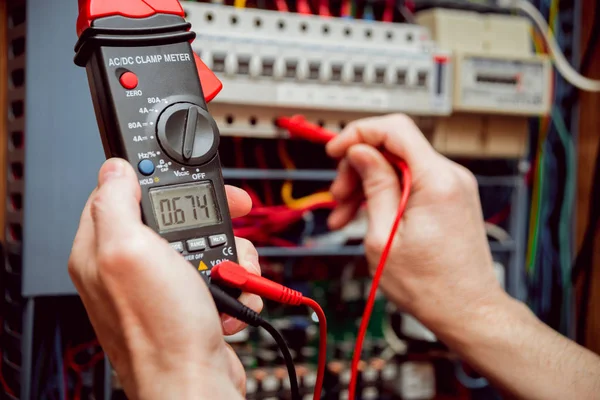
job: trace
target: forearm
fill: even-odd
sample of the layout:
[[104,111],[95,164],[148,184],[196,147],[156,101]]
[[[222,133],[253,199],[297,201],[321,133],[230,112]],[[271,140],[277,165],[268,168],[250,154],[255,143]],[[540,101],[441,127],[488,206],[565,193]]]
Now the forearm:
[[507,295],[502,294],[470,308],[454,321],[449,321],[440,324],[436,334],[468,363],[500,388],[519,398],[536,399],[596,399],[600,392],[600,357],[562,336],[542,323],[523,304],[512,299]]
[[206,400],[229,399],[234,400],[243,398],[233,381],[224,373],[217,368],[213,368],[209,365],[191,364],[186,365],[182,363],[179,367],[170,369],[158,368],[154,365],[148,365],[136,369],[134,375],[121,381],[127,395],[130,399],[147,400],[172,398],[177,399],[191,399]]

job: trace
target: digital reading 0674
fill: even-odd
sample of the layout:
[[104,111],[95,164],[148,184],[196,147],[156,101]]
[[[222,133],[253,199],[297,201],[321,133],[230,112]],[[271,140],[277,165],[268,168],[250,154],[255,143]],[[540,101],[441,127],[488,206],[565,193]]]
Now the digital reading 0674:
[[210,226],[221,222],[219,207],[215,200],[214,191],[212,184],[208,182],[204,183],[183,185],[173,187],[150,189],[150,195],[153,206],[154,214],[161,233],[181,229]]
[[81,17],[79,23],[80,36],[76,49],[75,63],[86,68],[106,157],[120,157],[128,160],[137,172],[142,191],[141,206],[144,222],[165,239],[203,274],[209,275],[211,267],[225,260],[238,261],[218,152],[220,136],[215,122],[208,111],[206,102],[216,95],[221,86],[217,78],[202,63],[192,50],[190,42],[195,36],[184,18],[180,5],[175,1],[164,1],[160,11],[150,16],[141,11],[136,15],[134,6],[108,15],[102,12],[96,17]]

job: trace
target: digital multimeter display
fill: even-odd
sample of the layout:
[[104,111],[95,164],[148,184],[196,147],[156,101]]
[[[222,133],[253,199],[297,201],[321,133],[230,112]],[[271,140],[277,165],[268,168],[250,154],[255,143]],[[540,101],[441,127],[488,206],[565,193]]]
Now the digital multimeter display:
[[153,189],[149,192],[154,212],[154,215],[161,233],[190,228],[197,228],[219,224],[221,221],[221,215],[215,197],[213,185],[209,182],[196,183]]

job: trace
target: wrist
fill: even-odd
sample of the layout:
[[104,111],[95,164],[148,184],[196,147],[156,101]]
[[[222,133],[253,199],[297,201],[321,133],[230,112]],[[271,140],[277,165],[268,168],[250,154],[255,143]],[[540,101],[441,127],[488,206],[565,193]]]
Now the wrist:
[[516,310],[521,307],[527,309],[522,304],[512,298],[498,286],[470,296],[462,296],[463,301],[454,303],[448,300],[441,306],[435,308],[429,307],[414,315],[420,320],[451,348],[460,353],[462,348],[472,346],[477,338],[485,342],[489,339],[484,337],[497,334],[510,324],[509,320],[514,319]]

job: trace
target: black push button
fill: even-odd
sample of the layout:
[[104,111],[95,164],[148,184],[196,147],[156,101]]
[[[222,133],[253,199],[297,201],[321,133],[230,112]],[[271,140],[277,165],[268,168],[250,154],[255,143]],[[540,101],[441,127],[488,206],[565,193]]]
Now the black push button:
[[212,159],[218,151],[219,133],[215,122],[208,112],[199,106],[189,103],[176,103],[165,110],[159,118],[156,128],[157,135],[160,145],[168,156],[176,161],[185,165],[200,165]]
[[197,238],[193,239],[187,240],[187,248],[189,252],[195,252],[205,250],[207,246],[206,239],[204,238]]
[[182,253],[184,250],[183,244],[180,240],[179,242],[174,242],[170,243],[170,246],[176,251],[180,253]]
[[227,238],[226,234],[217,234],[219,235],[214,235],[209,237],[209,241],[210,247],[217,247],[223,245],[227,243]]

